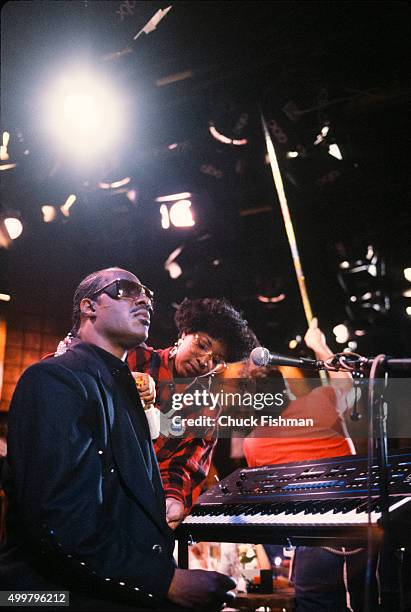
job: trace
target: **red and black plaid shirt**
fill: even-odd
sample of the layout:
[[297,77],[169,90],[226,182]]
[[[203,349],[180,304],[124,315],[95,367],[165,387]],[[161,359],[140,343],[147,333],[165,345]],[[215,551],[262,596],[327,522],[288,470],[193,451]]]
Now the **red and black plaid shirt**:
[[[166,497],[172,497],[184,503],[185,510],[187,514],[201,491],[201,485],[208,473],[211,462],[213,448],[217,439],[210,433],[203,438],[188,436],[180,439],[161,435],[154,443]],[[171,347],[155,351],[152,347],[140,347],[129,352],[127,361],[131,370],[150,374],[156,383],[157,393],[156,403],[157,407],[164,411],[169,397],[175,388],[173,383],[172,364],[169,358]]]

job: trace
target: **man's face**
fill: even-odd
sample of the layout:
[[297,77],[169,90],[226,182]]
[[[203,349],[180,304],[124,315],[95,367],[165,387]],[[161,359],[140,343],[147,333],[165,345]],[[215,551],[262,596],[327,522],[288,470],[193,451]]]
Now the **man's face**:
[[[148,297],[143,293],[133,299],[125,297],[118,299],[114,299],[103,292],[92,298],[95,311],[94,329],[102,336],[126,350],[136,347],[147,339],[150,323],[150,309],[151,303]],[[130,272],[115,269],[109,271],[101,278],[100,287],[104,287],[117,278],[138,282],[138,278]]]

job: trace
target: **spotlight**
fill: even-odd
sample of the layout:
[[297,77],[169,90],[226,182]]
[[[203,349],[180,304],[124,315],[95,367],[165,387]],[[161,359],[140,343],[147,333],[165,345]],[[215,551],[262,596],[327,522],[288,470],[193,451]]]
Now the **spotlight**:
[[231,144],[237,146],[239,146],[246,145],[248,141],[247,140],[246,138],[240,139],[232,139],[220,133],[212,123],[210,123],[209,128],[210,134],[217,140],[222,143],[227,144]]
[[99,182],[98,185],[101,189],[118,189],[130,183],[131,179],[131,177],[126,177],[122,179],[115,181],[111,183],[103,182]]
[[49,205],[45,205],[41,207],[41,210],[43,215],[43,219],[44,223],[48,223],[52,222],[56,219],[57,215],[57,212],[54,206]]
[[278,556],[274,558],[274,565],[277,567],[281,566],[282,562],[282,558]]
[[[169,229],[171,224],[175,227],[180,228],[191,227],[195,225],[195,221],[191,207],[191,201],[186,199],[179,199],[175,201],[175,196],[163,196],[160,198],[156,198],[156,202],[175,202],[169,206],[165,203],[162,203],[160,207],[161,221],[163,229]],[[182,196],[186,194],[178,194]]]
[[344,324],[337,324],[333,329],[333,333],[335,334],[336,338],[335,338],[337,343],[344,344],[348,341],[349,337],[349,331],[346,325]]
[[286,155],[287,158],[295,158],[299,156],[299,153],[296,151],[288,151]]
[[17,239],[21,234],[23,230],[23,225],[19,218],[13,215],[14,216],[7,216],[4,220],[4,224],[7,230],[9,236],[11,240]]
[[172,205],[169,212],[170,216],[170,220],[172,224],[176,227],[190,227],[195,225],[195,220],[194,220],[191,208],[191,202],[188,200],[180,200]]
[[1,293],[0,294],[0,301],[9,302],[11,300],[11,296],[9,294]]
[[0,217],[0,247],[6,248],[6,249],[10,247],[13,240],[17,239],[21,234],[23,230],[23,226],[18,213],[9,211],[4,213],[2,213]]
[[182,192],[180,193],[163,196],[158,197],[154,200],[157,202],[170,202],[190,198],[192,194],[188,192]]
[[403,272],[404,272],[404,276],[407,281],[411,282],[411,268],[409,267],[407,268],[405,268]]
[[96,155],[101,152],[109,150],[118,136],[121,128],[121,123],[120,119],[122,112],[119,101],[100,78],[83,70],[61,79],[53,93],[48,95],[48,101],[46,107],[46,119],[49,123],[53,136],[57,136],[61,145],[65,147],[68,152],[79,158],[86,159],[91,155]]
[[340,270],[338,273],[338,279],[342,289],[351,296],[364,296],[373,291],[381,290],[381,280],[385,275],[385,261],[378,255],[373,247],[370,244],[367,248],[367,252],[364,258],[349,262],[345,260],[339,264]]
[[406,314],[409,316],[411,316],[411,306],[407,306],[409,307],[406,307]]
[[185,247],[181,246],[174,250],[169,256],[166,261],[164,265],[164,269],[168,271],[171,278],[176,279],[182,275],[182,269],[180,265],[176,262],[176,258],[180,255],[184,248]]
[[138,190],[136,189],[129,189],[126,194],[127,199],[132,203],[135,204],[137,203],[138,195]]
[[162,225],[163,229],[167,229],[170,227],[170,223],[169,212],[167,206],[163,203],[160,208],[161,220]]
[[340,150],[337,144],[333,143],[335,144],[331,144],[328,149],[328,153],[335,158],[339,160],[342,160],[343,158]]
[[65,203],[61,206],[60,205],[60,209],[62,213],[65,217],[69,217],[70,213],[70,209],[71,207],[75,202],[77,198],[74,194],[70,194],[72,195],[69,195]]
[[283,301],[286,297],[287,296],[283,293],[278,294],[280,295],[274,296],[270,296],[258,295],[257,298],[260,302],[265,303],[277,303]]
[[9,157],[7,149],[10,137],[9,133],[5,131],[6,132],[3,132],[2,144],[0,147],[0,160],[3,161],[8,161]]

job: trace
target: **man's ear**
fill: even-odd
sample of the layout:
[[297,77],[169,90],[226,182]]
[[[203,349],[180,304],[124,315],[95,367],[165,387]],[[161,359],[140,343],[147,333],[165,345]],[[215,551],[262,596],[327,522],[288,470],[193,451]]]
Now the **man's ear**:
[[83,298],[80,303],[80,311],[82,315],[92,318],[95,317],[95,308],[94,301],[89,298]]

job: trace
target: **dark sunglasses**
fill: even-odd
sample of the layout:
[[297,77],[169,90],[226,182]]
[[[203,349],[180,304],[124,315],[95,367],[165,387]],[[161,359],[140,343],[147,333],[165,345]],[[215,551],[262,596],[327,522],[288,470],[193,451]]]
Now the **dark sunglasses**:
[[125,279],[115,279],[105,286],[104,286],[88,297],[94,297],[101,293],[104,293],[113,299],[136,299],[143,295],[145,295],[153,305],[154,297],[154,293],[150,289],[138,282]]

